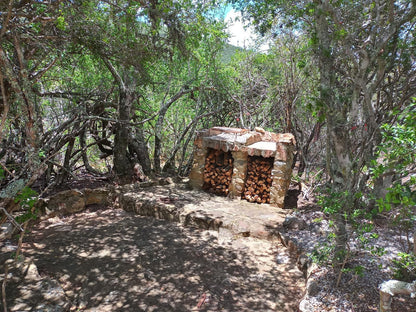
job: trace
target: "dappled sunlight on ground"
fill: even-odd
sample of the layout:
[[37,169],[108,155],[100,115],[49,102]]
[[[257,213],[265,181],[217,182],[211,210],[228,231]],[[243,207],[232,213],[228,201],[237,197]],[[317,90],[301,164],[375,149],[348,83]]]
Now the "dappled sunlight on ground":
[[[32,233],[26,240],[23,252],[28,257],[33,257],[41,276],[48,276],[59,281],[72,303],[72,310],[95,311],[296,311],[304,285],[301,273],[289,262],[280,264],[276,263],[277,248],[276,244],[249,238],[236,238],[220,245],[218,241],[218,232],[202,231],[190,228],[184,228],[174,223],[133,215],[121,210],[110,209],[104,210],[88,211],[64,218],[55,218],[43,221],[33,229]],[[9,293],[10,300],[14,297]]]

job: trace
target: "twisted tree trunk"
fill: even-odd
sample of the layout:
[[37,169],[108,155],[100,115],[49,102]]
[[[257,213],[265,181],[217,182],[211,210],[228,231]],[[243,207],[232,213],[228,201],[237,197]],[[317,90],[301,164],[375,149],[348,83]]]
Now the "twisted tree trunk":
[[131,108],[134,98],[134,94],[131,88],[125,84],[125,82],[111,62],[105,57],[101,57],[118,85],[119,89],[118,118],[115,128],[114,148],[113,152],[114,158],[113,162],[114,166],[114,172],[119,182],[124,184],[131,182],[133,175],[133,165],[129,160],[127,151],[129,140],[129,128]]
[[[320,14],[316,16],[316,28],[319,45],[317,49],[320,71],[320,96],[326,115],[328,135],[327,136],[327,157],[326,162],[328,171],[332,181],[331,192],[338,193],[349,191],[352,184],[350,173],[352,168],[352,160],[350,152],[348,132],[346,129],[347,117],[346,115],[347,111],[337,99],[334,90],[336,90],[336,78],[334,70],[335,66],[331,48],[331,40],[329,34],[330,33],[326,14],[329,4],[327,0],[324,0],[319,2],[319,8]],[[343,207],[332,215],[335,227],[336,242],[333,263],[336,270],[341,268],[345,258],[346,245],[348,241],[348,235],[344,215],[344,210],[348,207]]]

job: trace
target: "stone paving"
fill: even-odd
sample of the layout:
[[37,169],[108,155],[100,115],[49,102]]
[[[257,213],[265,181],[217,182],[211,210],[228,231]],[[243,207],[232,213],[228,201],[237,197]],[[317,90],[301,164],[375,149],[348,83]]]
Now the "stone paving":
[[138,188],[131,185],[130,190],[123,190],[119,197],[119,203],[121,208],[127,211],[134,212],[139,215],[148,216],[178,222],[185,226],[193,226],[201,229],[222,231],[225,230],[231,231],[232,235],[265,239],[273,239],[279,236],[279,230],[282,226],[286,216],[291,210],[279,208],[268,204],[260,204],[250,203],[244,200],[238,199],[232,199],[213,195],[197,190],[191,190],[184,184],[174,185],[156,186],[149,188]]

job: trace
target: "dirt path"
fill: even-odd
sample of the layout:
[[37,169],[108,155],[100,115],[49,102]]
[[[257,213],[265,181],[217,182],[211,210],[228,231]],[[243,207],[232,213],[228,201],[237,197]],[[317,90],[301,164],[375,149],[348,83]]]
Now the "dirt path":
[[[284,250],[279,248],[278,244],[252,238],[238,238],[224,232],[203,231],[182,227],[174,223],[134,215],[119,209],[89,210],[64,218],[54,218],[43,221],[34,228],[26,240],[23,251],[26,257],[32,257],[41,276],[53,278],[59,282],[71,304],[70,311],[296,311],[304,286],[302,275],[291,263]],[[19,296],[19,289],[8,285],[7,291],[8,305],[11,311]],[[29,307],[37,304],[40,299],[35,295],[31,298],[26,296],[25,301]]]

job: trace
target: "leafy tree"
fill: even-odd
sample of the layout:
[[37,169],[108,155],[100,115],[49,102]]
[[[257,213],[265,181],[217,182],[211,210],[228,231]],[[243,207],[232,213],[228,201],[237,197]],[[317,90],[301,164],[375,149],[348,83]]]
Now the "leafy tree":
[[[204,14],[209,7],[204,4],[196,4],[190,1],[180,3],[165,1],[160,3],[156,1],[143,2],[96,2],[92,1],[82,7],[70,6],[73,10],[66,18],[72,25],[67,29],[74,41],[88,48],[89,52],[100,58],[112,75],[118,86],[118,111],[117,122],[115,126],[114,151],[114,169],[117,175],[128,177],[132,166],[126,148],[136,146],[128,143],[138,139],[132,138],[129,131],[129,122],[135,109],[141,109],[133,104],[140,98],[140,91],[147,87],[161,82],[157,79],[162,79],[165,86],[165,99],[156,113],[157,117],[155,128],[154,170],[159,173],[160,167],[161,133],[164,119],[167,111],[173,103],[183,96],[195,90],[196,86],[187,89],[189,82],[184,81],[182,86],[173,86],[165,83],[165,77],[155,77],[164,70],[159,69],[155,70],[155,63],[168,71],[168,77],[173,75],[174,62],[186,62],[203,37],[201,31],[207,23]],[[150,163],[147,151],[136,149],[135,153],[138,157],[146,171],[150,172]],[[142,147],[146,147],[143,135],[137,144]],[[92,21],[88,23],[81,23],[80,19]],[[176,90],[170,97],[171,90]]]
[[382,193],[376,192],[377,196],[376,199],[378,211],[391,214],[389,221],[393,223],[395,229],[399,231],[401,235],[407,237],[407,245],[403,252],[408,253],[415,250],[414,245],[410,244],[409,237],[414,229],[415,220],[416,194],[416,169],[415,165],[416,161],[416,156],[414,152],[416,147],[416,104],[414,103],[405,108],[404,112],[398,113],[391,112],[396,118],[395,124],[384,124],[382,127],[382,133],[383,139],[377,150],[377,159],[374,159],[370,168],[372,184],[377,187],[376,181],[382,176],[388,176],[392,178]]
[[271,97],[271,103],[269,115],[271,123],[278,132],[288,132],[294,134],[296,140],[297,150],[295,161],[299,160],[299,166],[297,174],[301,177],[307,167],[312,161],[319,162],[319,158],[321,158],[325,149],[317,145],[323,121],[320,115],[314,111],[312,103],[316,102],[318,95],[318,74],[313,59],[310,55],[310,48],[304,35],[296,34],[282,30],[280,34],[276,35],[272,40],[269,52],[271,63],[267,72],[272,89],[270,93]]
[[228,67],[228,71],[229,79],[232,79],[232,88],[229,92],[230,98],[236,103],[236,110],[234,113],[237,125],[243,128],[253,128],[257,126],[263,127],[270,126],[267,122],[268,109],[270,101],[268,101],[270,89],[269,81],[264,73],[268,68],[269,63],[266,55],[249,50],[239,52],[235,55]]
[[48,4],[41,2],[32,3],[27,1],[19,2],[9,1],[0,3],[1,18],[0,41],[0,88],[1,92],[0,107],[1,118],[0,129],[0,139],[2,139],[0,156],[6,160],[2,167],[7,173],[5,181],[24,179],[29,184],[33,183],[45,170],[45,164],[41,156],[41,138],[43,127],[41,108],[34,89],[45,74],[54,66],[57,59],[56,48],[60,46],[61,42],[56,35],[58,27],[58,11],[59,1]]
[[297,155],[300,161],[298,173],[302,175],[306,167],[312,160],[321,157],[324,148],[316,148],[311,153],[311,148],[318,140],[322,122],[317,114],[313,112],[311,102],[317,98],[317,72],[309,53],[310,49],[304,36],[293,34],[289,32],[284,32],[268,39],[270,48],[267,53],[254,50],[236,50],[235,54],[223,69],[228,81],[227,88],[228,97],[233,103],[228,109],[234,119],[233,126],[252,128],[259,126],[275,132],[290,132],[294,134],[297,142]]
[[[129,125],[132,112],[133,104],[138,98],[137,86],[138,80],[148,80],[145,65],[158,55],[154,51],[161,51],[165,39],[160,35],[162,23],[171,21],[172,17],[165,16],[163,12],[165,8],[154,3],[147,3],[111,2],[90,1],[84,2],[82,6],[71,6],[65,19],[69,24],[65,30],[72,36],[74,42],[86,47],[90,53],[101,60],[111,74],[118,88],[117,119],[113,129],[115,134],[113,150],[114,162],[114,170],[119,179],[127,182],[130,178],[133,166],[128,156],[128,148],[130,139]],[[144,161],[142,164],[148,173],[150,161]],[[174,26],[171,32],[178,31]],[[172,34],[168,33],[168,37]]]
[[[43,180],[47,183],[52,180],[58,183],[65,181],[82,159],[83,167],[92,173],[99,173],[91,159],[114,157],[114,170],[121,179],[130,180],[132,165],[137,162],[141,163],[146,173],[151,173],[149,143],[156,144],[154,160],[164,143],[167,155],[171,147],[174,151],[166,163],[175,163],[175,155],[183,147],[182,154],[189,158],[187,147],[194,131],[203,118],[214,114],[222,104],[212,105],[217,93],[214,78],[215,69],[210,68],[217,60],[216,55],[224,42],[223,25],[214,18],[211,2],[197,3],[186,1],[179,3],[172,1],[98,1],[38,3],[24,2],[18,4],[12,1],[7,4],[1,4],[2,20],[1,36],[2,68],[1,73],[2,109],[1,134],[4,139],[0,153],[2,167],[7,177],[1,183],[7,183],[13,178],[38,172],[31,181],[35,180],[46,170]],[[174,103],[179,103],[184,121],[178,129],[173,146],[169,141],[169,132],[162,138],[165,116]],[[164,108],[163,96],[171,103]],[[20,114],[27,119],[19,119]],[[23,35],[28,34],[30,41]]]
[[380,125],[392,120],[388,112],[394,108],[401,110],[408,102],[416,90],[410,86],[415,76],[414,62],[411,55],[415,55],[414,28],[416,9],[414,2],[402,1],[363,1],[359,2],[322,0],[316,1],[241,1],[232,1],[249,17],[260,32],[270,31],[278,33],[280,28],[288,26],[297,31],[302,31],[308,35],[311,47],[314,53],[319,71],[320,96],[314,107],[325,118],[327,131],[327,169],[331,179],[330,194],[344,194],[348,197],[342,206],[332,211],[335,223],[336,243],[334,264],[337,268],[343,263],[348,235],[345,224],[351,215],[355,200],[354,195],[362,189],[368,177],[364,174],[363,169],[374,157],[375,148],[381,141]]
[[[154,130],[154,151],[153,155],[155,172],[161,172],[161,163],[162,149],[165,149],[165,156],[172,153],[165,164],[164,170],[174,166],[174,158],[184,137],[190,129],[188,125],[192,123],[194,130],[202,113],[207,118],[206,114],[219,108],[213,107],[201,109],[201,97],[208,91],[215,89],[213,71],[218,62],[217,55],[225,41],[225,35],[223,31],[224,25],[214,20],[205,19],[198,22],[200,26],[204,25],[204,35],[188,43],[189,54],[184,55],[177,50],[172,57],[153,64],[152,77],[152,89],[147,94],[149,101],[154,102],[158,110]],[[172,125],[165,130],[163,125],[168,121]],[[176,107],[178,108],[172,116],[169,112]],[[183,122],[178,124],[178,116]]]

